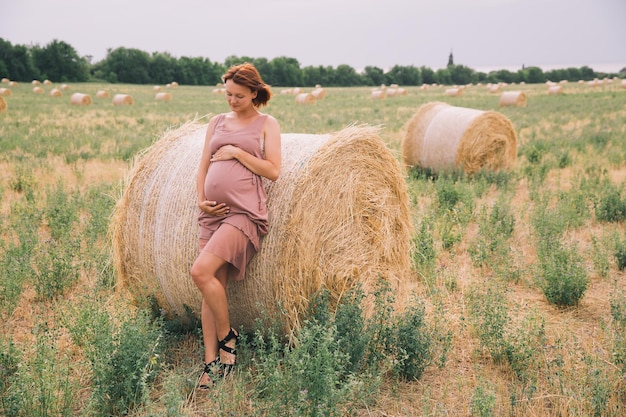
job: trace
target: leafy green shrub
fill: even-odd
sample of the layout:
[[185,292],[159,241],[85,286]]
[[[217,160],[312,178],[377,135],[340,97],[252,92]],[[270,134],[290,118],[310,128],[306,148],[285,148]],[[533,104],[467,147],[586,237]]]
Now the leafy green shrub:
[[584,295],[589,284],[589,278],[576,247],[565,248],[559,240],[552,240],[550,245],[542,244],[545,248],[539,252],[539,267],[538,284],[549,302],[558,306],[572,306],[577,305]]
[[626,198],[622,197],[622,193],[619,188],[611,184],[611,185],[606,188],[596,204],[595,213],[597,220],[603,222],[618,222],[626,220]]
[[510,324],[510,318],[508,314],[508,310],[506,292],[504,287],[496,283],[488,283],[487,285],[481,286],[473,286],[470,290],[467,296],[469,318],[480,342],[483,347],[487,349],[494,361],[501,362],[506,360],[509,346],[506,336],[507,329]]
[[427,220],[423,220],[420,224],[419,228],[412,240],[412,258],[413,266],[418,273],[423,277],[427,279],[433,275],[436,264],[436,251],[432,228],[430,224]]
[[425,321],[425,307],[416,300],[397,318],[394,327],[393,343],[395,354],[394,371],[402,378],[406,380],[419,380],[427,366],[431,363],[432,339],[430,332]]
[[76,320],[67,319],[71,336],[75,343],[83,349],[89,361],[93,374],[92,406],[98,415],[119,415],[126,414],[145,402],[148,391],[148,384],[156,374],[159,356],[161,349],[160,343],[162,336],[162,322],[158,320],[151,323],[149,313],[142,310],[131,316],[125,317],[115,320],[102,308],[92,302],[85,302],[79,311],[75,313]]
[[614,256],[617,262],[617,266],[619,270],[623,270],[626,269],[626,240],[622,241],[620,241],[617,243],[615,251]]
[[52,299],[61,294],[77,282],[79,278],[80,266],[80,259],[79,242],[72,238],[64,242],[60,243],[55,240],[51,240],[41,243],[40,249],[35,257],[34,261],[37,271],[34,277],[34,284],[38,297],[43,300],[47,300]]
[[476,387],[471,399],[471,415],[478,417],[489,417],[494,415],[494,410],[496,403],[496,397],[493,388],[481,381]]
[[70,235],[73,226],[78,219],[78,211],[76,201],[71,201],[70,197],[64,188],[63,184],[60,181],[55,188],[48,190],[47,197],[47,204],[45,210],[45,215],[50,233],[53,239],[58,240],[64,239]]

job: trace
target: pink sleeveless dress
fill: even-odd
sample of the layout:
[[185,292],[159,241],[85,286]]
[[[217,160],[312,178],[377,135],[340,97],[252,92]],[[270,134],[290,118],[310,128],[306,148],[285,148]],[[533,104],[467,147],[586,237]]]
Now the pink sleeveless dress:
[[[229,263],[228,274],[229,279],[238,280],[245,279],[245,267],[259,249],[261,237],[267,234],[268,218],[266,203],[267,198],[261,177],[251,171],[235,159],[211,162],[204,183],[205,199],[223,203],[230,207],[230,213],[221,217],[213,217],[201,211],[198,217],[200,250],[208,251],[224,259]],[[253,122],[241,129],[231,130],[225,127],[225,114],[217,117],[215,128],[209,146],[211,155],[221,147],[228,144],[236,146],[259,158],[263,158],[262,145],[262,131],[267,115],[261,114]],[[232,234],[234,229],[217,231],[224,223],[237,229],[241,232]]]

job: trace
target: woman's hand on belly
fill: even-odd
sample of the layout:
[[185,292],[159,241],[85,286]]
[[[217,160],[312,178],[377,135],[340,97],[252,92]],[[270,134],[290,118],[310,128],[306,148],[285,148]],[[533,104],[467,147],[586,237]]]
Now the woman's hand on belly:
[[227,215],[230,211],[230,207],[229,207],[224,203],[219,203],[215,201],[205,200],[199,203],[199,208],[204,212],[214,217],[219,217]]
[[241,151],[241,149],[235,146],[231,145],[224,145],[217,150],[211,157],[211,162],[229,160],[233,159],[237,159],[237,153]]

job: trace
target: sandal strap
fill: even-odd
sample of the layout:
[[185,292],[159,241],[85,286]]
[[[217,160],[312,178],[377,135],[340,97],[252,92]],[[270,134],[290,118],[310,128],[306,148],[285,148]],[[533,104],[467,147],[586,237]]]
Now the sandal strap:
[[232,348],[226,345],[226,343],[233,339],[237,341],[239,337],[239,334],[235,332],[233,328],[231,328],[229,332],[226,336],[226,337],[218,342],[219,349],[223,350],[228,353],[232,354],[236,354],[236,348]]

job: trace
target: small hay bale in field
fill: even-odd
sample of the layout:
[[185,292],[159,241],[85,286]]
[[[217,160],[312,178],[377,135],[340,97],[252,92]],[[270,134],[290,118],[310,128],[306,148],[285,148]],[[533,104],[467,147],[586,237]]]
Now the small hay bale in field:
[[154,86],[153,87],[153,91],[158,92],[162,90],[162,87],[157,85],[156,85]]
[[621,88],[626,88],[626,79],[622,79],[620,84]]
[[381,89],[375,89],[371,91],[370,99],[385,99],[387,96],[386,91]]
[[296,94],[295,101],[297,104],[315,104],[316,102],[316,98],[313,94],[309,93],[301,93],[297,95]]
[[[410,244],[412,229],[408,192],[400,164],[381,139],[378,127],[352,126],[331,134],[282,134],[282,166],[280,178],[276,182],[263,181],[268,196],[269,230],[263,240],[259,251],[248,266],[245,280],[227,285],[231,326],[251,328],[258,317],[278,317],[287,335],[299,326],[312,295],[321,288],[329,289],[333,304],[358,285],[369,295],[380,279],[387,280],[400,302],[407,293],[404,288],[410,278]],[[172,317],[186,318],[187,311],[200,318],[201,297],[190,276],[190,269],[198,253],[197,238],[198,234],[195,174],[201,156],[207,125],[190,122],[178,128],[167,131],[162,138],[137,157],[125,181],[123,194],[117,202],[111,222],[114,264],[120,283],[138,300],[153,300]],[[371,311],[371,304],[364,303],[365,312]]]
[[52,82],[49,80],[47,79],[43,81],[43,84],[46,85],[52,85]]
[[0,113],[1,113],[7,110],[8,106],[6,101],[3,96],[0,95]]
[[63,94],[61,90],[55,88],[51,90],[49,94],[53,97],[61,97]]
[[92,103],[91,97],[87,94],[79,93],[73,93],[70,98],[70,104],[73,105],[91,105]]
[[172,98],[171,94],[166,92],[158,92],[155,96],[155,100],[158,101],[170,101]]
[[499,92],[500,90],[500,85],[498,84],[488,84],[487,86],[488,92],[494,94]]
[[95,96],[97,98],[109,98],[110,96],[108,92],[109,91],[103,90],[98,90]]
[[127,94],[116,94],[113,98],[112,102],[114,106],[126,105],[130,105],[134,104],[134,100],[133,100],[132,96],[131,96]]
[[461,96],[463,91],[461,88],[450,88],[445,90],[445,94],[448,96]]
[[67,84],[62,84],[60,87],[61,90],[65,91],[70,89],[69,85]]
[[41,82],[38,80],[33,80],[31,83],[32,85],[37,86],[41,85]]
[[0,96],[10,96],[12,95],[12,91],[8,88],[0,88]]
[[324,99],[326,94],[326,90],[325,89],[320,87],[317,87],[310,93],[318,100]]
[[212,90],[212,94],[220,95],[225,93],[225,88],[215,88]]
[[1,81],[1,83],[5,84],[4,83],[8,84],[10,81],[10,79],[6,78],[2,78]]
[[10,81],[9,84],[10,87],[15,87],[19,86],[19,83],[16,81]]
[[526,107],[527,101],[526,94],[521,91],[507,91],[500,94],[499,105],[500,107],[511,106],[522,107]]
[[32,93],[38,94],[42,94],[44,93],[44,89],[41,87],[39,86],[35,86],[37,87],[34,87],[32,91],[34,92]]
[[482,169],[496,171],[509,169],[514,165],[517,154],[517,137],[513,126],[509,119],[500,113],[453,106],[440,102],[430,102],[421,106],[406,125],[404,138],[401,146],[403,162],[408,166],[416,166],[441,171],[461,169],[468,174],[472,174]]
[[553,85],[548,88],[548,94],[551,95],[556,95],[563,94],[563,89],[561,85]]

